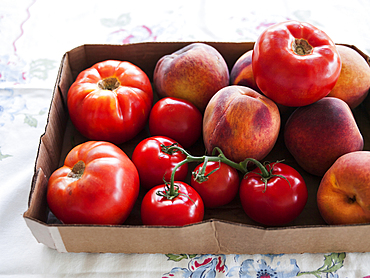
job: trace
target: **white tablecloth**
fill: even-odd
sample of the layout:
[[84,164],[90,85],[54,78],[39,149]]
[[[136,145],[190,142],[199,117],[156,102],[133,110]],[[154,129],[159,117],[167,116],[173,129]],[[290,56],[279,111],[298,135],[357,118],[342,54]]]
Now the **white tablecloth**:
[[93,1],[1,0],[0,5],[0,277],[252,277],[370,277],[370,253],[286,254],[272,256],[266,255],[216,255],[114,254],[62,254],[37,242],[26,225],[22,215],[26,211],[35,158],[40,137],[44,131],[52,92],[60,61],[64,53],[77,46],[90,43],[110,43],[115,44],[146,41],[255,41],[257,37],[267,26],[288,19],[295,19],[312,23],[326,32],[335,42],[353,44],[370,56],[370,2],[366,0],[299,1],[295,0],[265,1],[230,0],[226,1],[197,0],[177,1]]

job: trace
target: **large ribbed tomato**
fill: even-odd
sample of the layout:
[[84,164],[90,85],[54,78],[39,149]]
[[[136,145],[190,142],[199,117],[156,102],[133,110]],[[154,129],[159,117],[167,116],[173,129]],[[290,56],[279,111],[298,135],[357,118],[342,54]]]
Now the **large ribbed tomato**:
[[75,81],[70,88],[68,94],[68,106],[70,118],[77,129],[85,136],[91,140],[100,140],[107,141],[118,144],[128,141],[138,134],[143,128],[147,122],[153,101],[153,93],[150,81],[146,74],[138,67],[129,62],[125,61],[107,60],[96,64],[80,73]]
[[328,95],[335,85],[340,74],[341,68],[341,59],[334,43],[326,33],[310,24],[297,21],[286,21],[269,27],[259,36],[254,46],[252,57],[252,67],[256,83],[263,94],[277,103],[288,106],[304,106],[312,103]]
[[120,148],[109,142],[97,141],[88,141],[73,148],[67,155],[63,166],[53,172],[48,182],[47,195],[47,201],[50,209],[59,220],[66,224],[122,224],[127,218],[131,211],[138,196],[139,190],[139,176],[135,166],[129,158]]

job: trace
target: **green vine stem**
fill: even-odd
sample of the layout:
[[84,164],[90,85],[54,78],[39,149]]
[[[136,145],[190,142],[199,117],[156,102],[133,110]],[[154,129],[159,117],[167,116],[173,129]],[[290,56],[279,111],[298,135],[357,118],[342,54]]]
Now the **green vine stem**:
[[[248,164],[251,162],[257,166],[260,169],[261,173],[257,173],[265,183],[265,192],[267,187],[267,182],[270,178],[274,177],[278,177],[283,178],[290,184],[288,180],[284,176],[272,174],[273,168],[275,164],[282,161],[278,161],[271,166],[268,171],[267,167],[257,160],[252,158],[247,158],[243,161],[239,163],[232,161],[225,156],[220,148],[216,147],[212,152],[211,156],[204,155],[202,156],[194,156],[176,144],[165,147],[167,153],[172,153],[175,151],[179,151],[186,155],[185,159],[177,164],[172,171],[171,175],[170,182],[165,182],[167,187],[166,192],[160,194],[166,197],[172,199],[179,195],[178,189],[176,187],[174,183],[175,181],[175,174],[178,168],[187,163],[194,162],[204,162],[204,165],[209,161],[224,163],[234,168],[239,171],[244,175],[248,173]],[[201,168],[201,176],[205,171],[205,165]]]
[[206,156],[205,158],[202,166],[198,171],[192,172],[192,175],[195,181],[196,181],[199,183],[201,183],[207,181],[209,176],[213,174],[215,172],[220,169],[221,165],[221,162],[219,162],[219,166],[211,171],[207,174],[205,174],[206,169],[208,162],[208,157]]
[[[236,163],[226,158],[221,149],[216,147],[213,151],[211,156],[194,156],[182,148],[177,145],[172,145],[167,148],[166,152],[170,152],[175,150],[180,151],[186,155],[186,159],[178,163],[172,171],[170,180],[169,187],[167,194],[169,198],[173,198],[178,195],[177,189],[174,184],[175,173],[178,168],[187,163],[194,162],[204,162],[213,161],[227,164],[232,167],[240,171],[244,174],[248,172],[247,167],[248,162]],[[216,156],[217,151],[219,154]]]

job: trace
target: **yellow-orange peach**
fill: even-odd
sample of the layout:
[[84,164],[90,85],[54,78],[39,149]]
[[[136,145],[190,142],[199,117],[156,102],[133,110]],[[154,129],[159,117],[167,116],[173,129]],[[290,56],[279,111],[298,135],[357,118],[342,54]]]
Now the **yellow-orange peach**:
[[370,151],[359,151],[346,154],[338,158],[325,174],[322,179],[317,194],[317,204],[320,212],[324,220],[329,224],[338,225],[347,224],[370,223]]
[[336,97],[341,99],[345,101],[352,109],[356,107],[365,99],[368,94],[370,87],[370,67],[366,61],[358,52],[351,48],[346,46],[341,45],[337,45],[337,49],[341,57],[342,63],[342,68],[338,79],[336,84],[332,90],[328,95],[330,97]]

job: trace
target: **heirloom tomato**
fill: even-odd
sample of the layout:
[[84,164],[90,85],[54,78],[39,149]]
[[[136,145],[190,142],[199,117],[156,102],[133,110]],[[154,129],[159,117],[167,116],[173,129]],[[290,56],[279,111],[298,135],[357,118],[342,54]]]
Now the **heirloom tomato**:
[[256,83],[263,94],[277,103],[287,106],[304,106],[313,103],[329,94],[336,83],[341,71],[341,59],[334,43],[327,34],[322,31],[311,24],[297,21],[286,21],[269,27],[259,36],[254,46],[252,57],[252,67]]
[[149,190],[143,199],[141,207],[141,213],[142,223],[145,225],[179,226],[190,224],[202,221],[204,216],[204,205],[200,196],[192,187],[185,183],[180,181],[175,181],[172,188],[174,192],[170,193],[172,187],[168,184],[164,184],[156,186]]
[[96,64],[80,73],[77,78],[68,91],[67,101],[69,113],[72,122],[80,133],[91,140],[100,140],[107,141],[118,144],[128,141],[138,134],[143,128],[147,122],[153,101],[153,93],[150,81],[146,74],[138,67],[126,61],[107,60]]
[[298,217],[303,210],[307,201],[308,195],[306,184],[299,172],[288,165],[281,163],[271,163],[266,165],[263,171],[258,168],[246,174],[241,182],[239,193],[243,209],[248,216],[255,221],[268,226],[277,226],[286,224]]
[[50,209],[61,222],[67,224],[122,224],[127,218],[131,211],[138,196],[139,190],[139,175],[134,165],[127,155],[119,148],[112,143],[100,141],[88,141],[73,148],[67,155],[63,164],[65,165],[53,172],[48,181],[47,194],[47,202]]
[[[164,181],[169,181],[173,170],[178,163],[186,159],[186,155],[179,150],[175,149],[169,150],[167,149],[171,146],[177,145],[181,147],[178,143],[170,138],[163,136],[152,136],[141,141],[135,148],[132,156],[132,160],[138,171],[140,178],[140,183],[143,188],[149,189],[157,185],[162,185]],[[175,179],[181,181],[186,178],[188,170],[188,164],[186,163],[176,169],[175,175]]]
[[[206,161],[208,162],[199,164],[194,170],[192,176],[190,185],[198,192],[202,199],[205,207],[212,208],[221,206],[230,203],[238,193],[239,185],[240,183],[238,170],[226,164],[219,161]],[[204,169],[204,165],[206,165]]]
[[149,128],[151,135],[158,135],[170,137],[181,144],[184,148],[188,148],[196,142],[201,135],[202,131],[202,124],[203,118],[201,113],[195,105],[189,101],[171,97],[167,97],[161,99],[155,104],[151,110],[149,118]]

